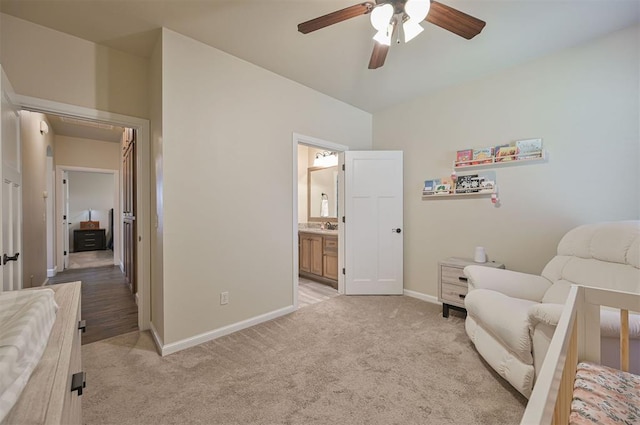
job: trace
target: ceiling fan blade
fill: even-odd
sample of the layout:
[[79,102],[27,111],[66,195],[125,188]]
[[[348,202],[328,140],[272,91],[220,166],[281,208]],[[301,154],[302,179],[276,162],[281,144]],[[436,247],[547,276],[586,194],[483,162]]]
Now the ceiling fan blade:
[[431,5],[427,16],[425,20],[440,27],[456,34],[466,39],[471,39],[480,33],[486,24],[485,22],[455,9],[445,5],[436,1],[431,1]]
[[370,60],[368,68],[371,69],[376,69],[383,66],[389,49],[389,45],[384,45],[374,41],[374,48]]
[[370,2],[364,2],[322,16],[302,23],[298,25],[298,31],[304,34],[344,21],[351,18],[369,13],[373,9],[374,4]]

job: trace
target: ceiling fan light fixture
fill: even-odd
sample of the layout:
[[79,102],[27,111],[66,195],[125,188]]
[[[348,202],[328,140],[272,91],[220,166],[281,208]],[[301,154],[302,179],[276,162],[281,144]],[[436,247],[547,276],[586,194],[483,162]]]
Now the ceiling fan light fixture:
[[425,29],[413,19],[408,19],[403,25],[404,39],[406,44],[418,35]]
[[370,14],[370,18],[372,26],[379,32],[384,31],[386,32],[389,25],[394,14],[394,9],[392,5],[388,3],[383,4],[375,7]]
[[426,17],[429,11],[431,3],[430,0],[407,0],[404,6],[405,13],[409,16],[411,20],[417,23],[423,21]]

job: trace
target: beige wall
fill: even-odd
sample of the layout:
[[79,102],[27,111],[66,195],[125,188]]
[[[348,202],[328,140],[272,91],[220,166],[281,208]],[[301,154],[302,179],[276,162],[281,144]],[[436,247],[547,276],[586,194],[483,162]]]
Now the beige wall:
[[163,241],[162,237],[163,229],[163,189],[162,116],[163,112],[162,103],[162,39],[160,35],[151,56],[149,70],[150,114],[151,178],[151,191],[150,195],[151,207],[151,277],[151,322],[159,335],[164,335],[164,309],[163,304],[164,300],[163,283]]
[[116,143],[64,136],[56,135],[55,140],[54,161],[56,165],[60,165],[101,169],[116,170],[120,170],[120,144]]
[[[582,223],[640,218],[639,87],[639,35],[637,26],[566,51],[376,113],[374,117],[374,149],[400,149],[405,151],[405,261],[404,265],[405,289],[436,296],[437,261],[448,256],[472,257],[475,245],[485,246],[490,258],[504,262],[509,269],[538,273],[554,254],[558,241],[567,230]],[[550,154],[548,162],[495,169],[502,205],[496,209],[487,198],[475,199],[421,200],[421,190],[425,179],[450,175],[456,149],[489,146],[525,138],[541,137]]]
[[144,118],[148,118],[148,88],[147,84],[148,60],[112,49],[4,14],[0,14],[2,32],[0,42],[2,54],[2,64],[15,90],[19,94],[75,105]]
[[[294,185],[292,133],[296,132],[356,148],[367,149],[371,147],[371,115],[208,46],[168,30],[163,30],[163,130],[162,134],[164,219],[164,343],[171,343],[292,305],[293,259],[293,232]],[[219,306],[219,293],[229,291],[230,305]]]
[[26,111],[21,111],[22,153],[22,181],[23,243],[21,252],[23,269],[23,287],[40,286],[46,282],[47,258],[46,198],[42,195],[47,189],[46,160],[47,146],[54,146],[54,135],[52,131],[44,135],[40,133],[40,121],[46,121],[51,130],[51,126],[43,114]]

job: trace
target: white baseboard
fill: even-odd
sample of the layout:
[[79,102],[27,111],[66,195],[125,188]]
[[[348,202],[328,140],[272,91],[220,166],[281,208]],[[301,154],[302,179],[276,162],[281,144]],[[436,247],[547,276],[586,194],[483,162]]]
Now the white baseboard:
[[52,269],[47,269],[47,277],[52,277],[56,276],[57,272],[57,266],[53,266],[55,267]]
[[139,305],[139,296],[137,291],[134,296],[136,305]]
[[160,354],[164,356],[213,340],[232,333],[279,317],[293,312],[296,310],[293,305],[264,314],[211,331],[207,332],[169,344],[163,345],[161,339],[156,333],[152,323],[151,328],[154,339],[160,348]]
[[438,301],[437,297],[410,290],[404,289],[404,295],[422,300],[428,302],[436,304],[441,305],[442,303]]

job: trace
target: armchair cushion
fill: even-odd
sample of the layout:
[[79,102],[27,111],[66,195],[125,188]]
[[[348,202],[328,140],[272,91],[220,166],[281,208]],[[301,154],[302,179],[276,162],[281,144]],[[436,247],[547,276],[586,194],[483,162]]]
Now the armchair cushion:
[[485,289],[477,289],[468,293],[465,299],[465,306],[468,312],[483,329],[489,331],[493,337],[497,340],[522,362],[531,365],[533,361],[529,326],[528,309],[539,302],[510,297],[499,292]]

